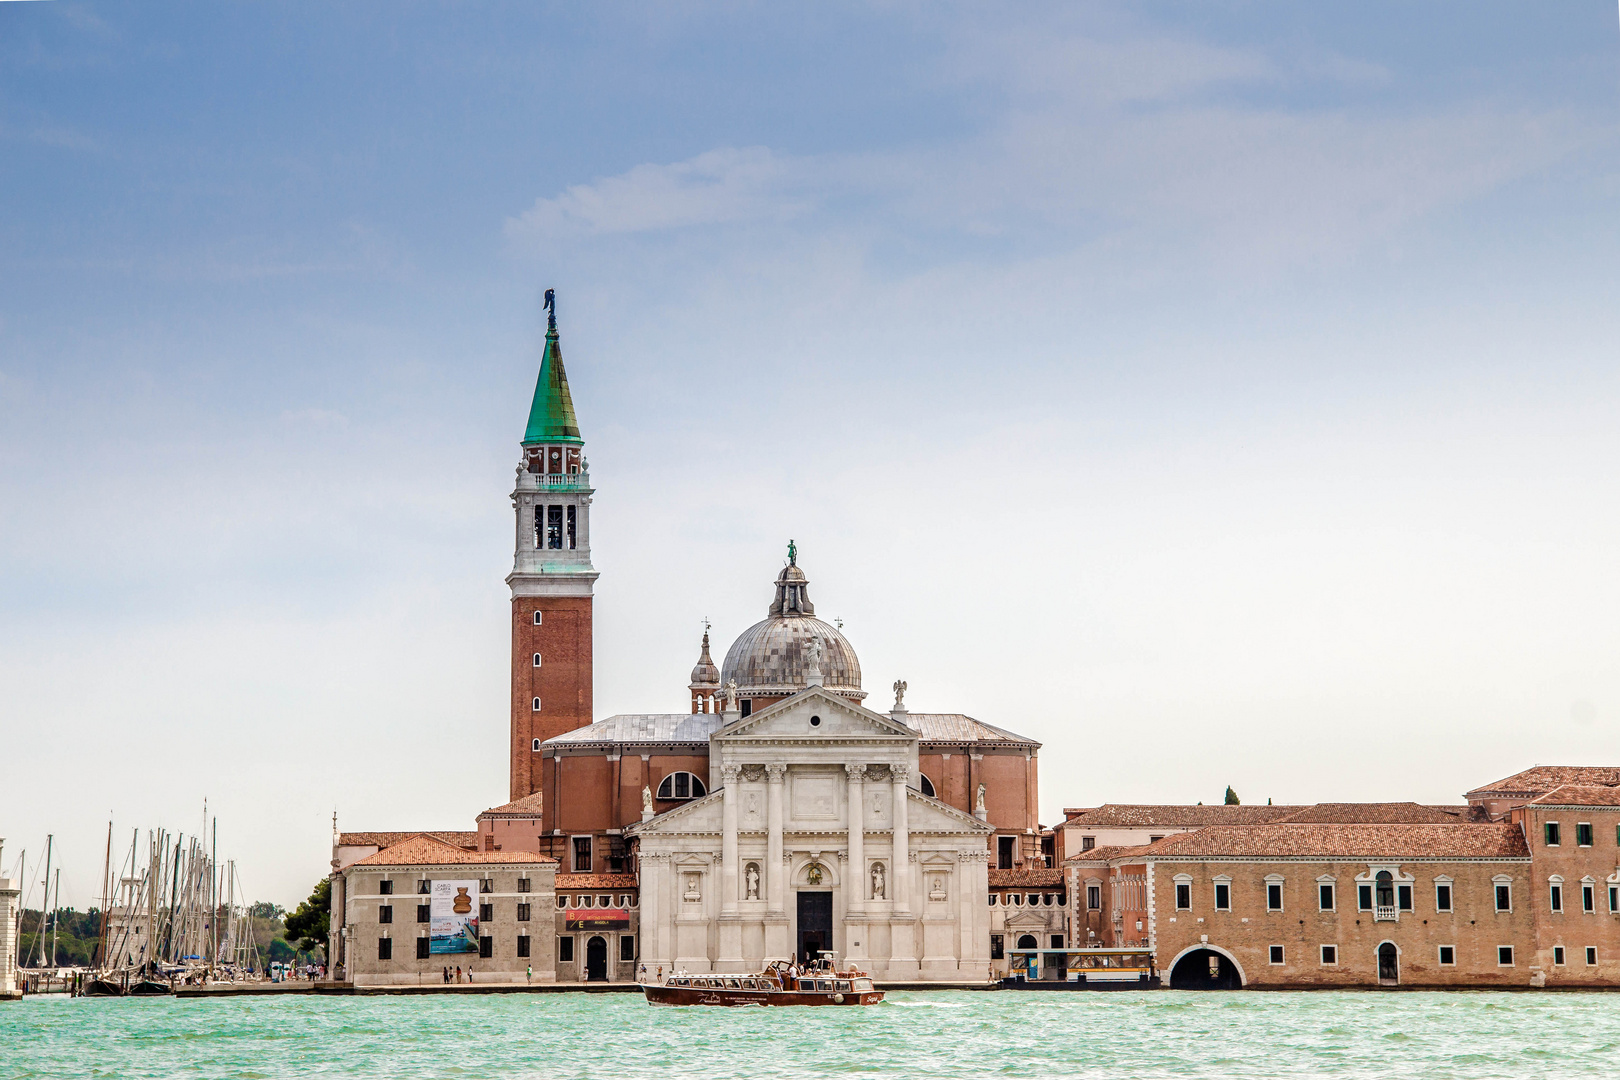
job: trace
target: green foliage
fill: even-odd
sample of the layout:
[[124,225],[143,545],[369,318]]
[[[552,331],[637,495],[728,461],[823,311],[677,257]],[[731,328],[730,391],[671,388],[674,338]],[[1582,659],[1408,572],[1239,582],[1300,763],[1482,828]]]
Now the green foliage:
[[1241,801],[1233,788],[1229,785],[1226,790],[1224,799],[1225,805],[1241,805]]
[[280,920],[286,915],[285,909],[279,905],[271,902],[261,901],[253,904],[247,911],[250,916],[257,919]]
[[331,897],[331,879],[323,878],[316,886],[309,898],[285,918],[286,934],[289,941],[297,941],[300,950],[309,951],[325,943],[329,932]]

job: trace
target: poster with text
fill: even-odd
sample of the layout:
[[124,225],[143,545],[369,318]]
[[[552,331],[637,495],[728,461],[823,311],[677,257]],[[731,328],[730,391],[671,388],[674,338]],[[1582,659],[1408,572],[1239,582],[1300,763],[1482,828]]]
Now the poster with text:
[[479,882],[475,880],[433,880],[431,884],[430,905],[430,954],[444,954],[477,953],[479,949]]

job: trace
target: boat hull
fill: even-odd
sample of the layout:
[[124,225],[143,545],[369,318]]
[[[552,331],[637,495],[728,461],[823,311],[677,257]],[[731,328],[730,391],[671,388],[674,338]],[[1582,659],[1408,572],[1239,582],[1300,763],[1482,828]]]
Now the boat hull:
[[711,1006],[856,1006],[877,1004],[884,999],[884,991],[844,992],[782,990],[761,990],[640,984],[647,1001],[654,1005]]

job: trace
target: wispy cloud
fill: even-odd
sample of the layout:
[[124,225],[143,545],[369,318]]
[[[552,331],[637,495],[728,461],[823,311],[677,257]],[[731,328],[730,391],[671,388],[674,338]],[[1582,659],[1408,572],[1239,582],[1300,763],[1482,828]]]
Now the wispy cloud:
[[572,186],[554,197],[538,199],[529,210],[507,222],[508,234],[515,236],[636,233],[790,216],[807,208],[808,202],[788,189],[801,172],[794,164],[761,147],[715,149],[684,161],[667,164],[642,164],[616,176]]

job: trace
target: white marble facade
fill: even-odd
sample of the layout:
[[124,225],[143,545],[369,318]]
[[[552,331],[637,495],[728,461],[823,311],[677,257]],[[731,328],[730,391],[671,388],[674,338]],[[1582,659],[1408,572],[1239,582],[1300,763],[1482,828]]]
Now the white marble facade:
[[815,685],[744,718],[729,716],[710,740],[711,790],[708,795],[627,829],[639,840],[641,954],[648,971],[754,972],[767,960],[800,955],[816,945],[884,979],[983,981],[989,970],[989,914],[986,900],[990,826],[917,790],[919,733],[905,725],[904,714],[882,715]]

